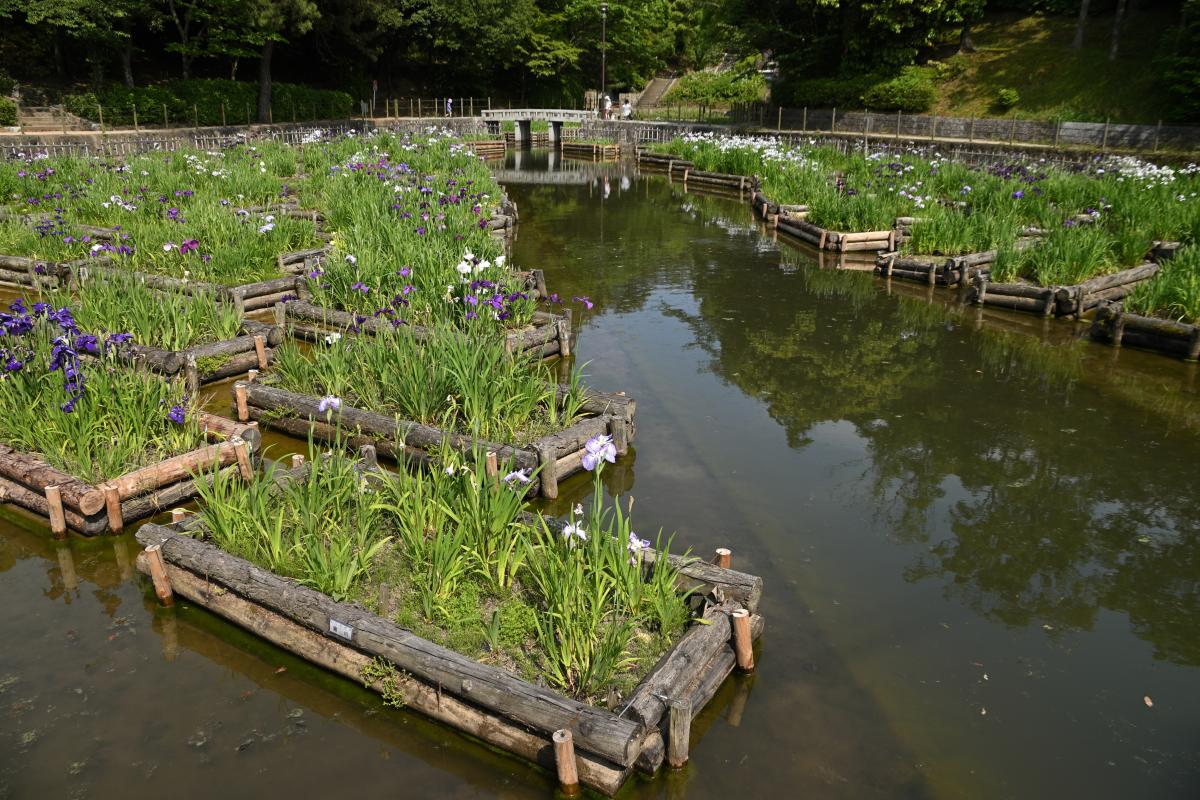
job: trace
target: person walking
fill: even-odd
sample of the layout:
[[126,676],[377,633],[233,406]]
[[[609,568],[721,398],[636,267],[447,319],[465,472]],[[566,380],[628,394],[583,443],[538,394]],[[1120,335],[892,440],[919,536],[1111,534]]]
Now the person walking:
[[603,119],[607,120],[611,118],[612,104],[611,97],[606,94],[603,99]]
[[447,97],[445,103],[445,116],[449,117],[453,116],[453,98]]
[[627,97],[623,102],[622,107],[621,116],[623,120],[628,121],[632,119],[633,108],[630,101]]

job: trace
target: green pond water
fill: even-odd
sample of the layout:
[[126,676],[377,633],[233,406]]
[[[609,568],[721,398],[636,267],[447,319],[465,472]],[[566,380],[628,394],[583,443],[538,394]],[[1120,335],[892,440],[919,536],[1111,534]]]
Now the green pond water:
[[[731,546],[736,567],[764,576],[766,626],[755,675],[730,679],[695,725],[691,764],[677,773],[631,782],[622,797],[1055,798],[1195,797],[1200,794],[1200,383],[1194,364],[1078,340],[1072,324],[950,306],[947,294],[824,265],[760,230],[743,203],[693,194],[626,165],[577,164],[526,152],[510,159],[504,174],[522,215],[513,254],[517,264],[544,268],[549,286],[563,296],[588,295],[596,307],[577,316],[577,356],[597,389],[627,392],[639,400],[636,451],[604,475],[609,493],[636,496],[634,515],[644,536],[663,526],[701,555]],[[373,694],[323,673],[198,609],[159,610],[131,563],[138,547],[130,536],[55,544],[40,525],[11,517],[0,530],[0,797],[549,797],[552,777],[412,714],[384,708]],[[567,481],[557,509],[587,496],[587,480]]]

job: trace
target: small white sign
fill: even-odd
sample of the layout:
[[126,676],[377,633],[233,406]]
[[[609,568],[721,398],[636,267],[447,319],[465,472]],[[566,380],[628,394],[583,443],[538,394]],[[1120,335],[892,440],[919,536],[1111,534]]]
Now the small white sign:
[[329,620],[329,629],[332,634],[346,640],[352,640],[354,630],[352,626],[346,624],[331,618]]

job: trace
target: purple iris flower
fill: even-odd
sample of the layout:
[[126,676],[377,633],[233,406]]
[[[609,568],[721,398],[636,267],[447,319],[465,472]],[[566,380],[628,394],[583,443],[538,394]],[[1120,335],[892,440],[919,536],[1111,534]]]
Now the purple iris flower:
[[318,407],[319,412],[324,413],[329,413],[333,411],[339,411],[341,407],[341,399],[335,396],[328,395],[323,397],[319,402]]
[[600,464],[602,460],[611,463],[615,463],[617,454],[611,436],[602,434],[589,439],[585,444],[585,453],[582,459],[582,466],[589,471],[594,471]]
[[1021,190],[1016,190],[1011,195],[1013,199],[1022,199],[1024,196],[1024,192]]
[[503,481],[507,484],[511,485],[515,482],[518,482],[522,484],[529,484],[531,480],[528,469],[518,469],[520,470],[513,471],[504,476]]
[[23,366],[23,362],[18,359],[14,356],[9,356],[5,363],[4,367],[7,372],[15,372],[20,370]]
[[575,296],[573,299],[577,302],[581,303],[590,311],[593,307],[593,303],[588,296]]
[[184,408],[180,405],[173,405],[168,412],[167,417],[170,421],[178,425],[184,425],[186,418],[186,413]]
[[369,293],[370,289],[367,285],[360,281],[352,284],[351,289],[358,291],[364,294]]
[[192,251],[198,250],[199,244],[197,240],[192,239],[185,241],[179,245],[179,250],[180,254],[186,254]]

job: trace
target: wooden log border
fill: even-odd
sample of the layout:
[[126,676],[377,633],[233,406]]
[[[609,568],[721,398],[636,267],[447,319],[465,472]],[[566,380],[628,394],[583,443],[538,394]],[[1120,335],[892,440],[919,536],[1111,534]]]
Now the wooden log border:
[[[166,526],[145,524],[136,535],[141,544],[162,554],[172,591],[309,661],[352,680],[362,681],[364,668],[378,657],[398,668],[395,687],[404,694],[406,706],[495,747],[555,772],[554,737],[556,731],[569,731],[576,746],[576,765],[580,782],[608,796],[614,795],[636,769],[653,774],[664,760],[665,707],[685,704],[692,717],[698,715],[735,667],[730,615],[744,607],[735,603],[708,606],[700,616],[705,624],[693,624],[629,696],[619,713],[582,704],[420,638],[382,618],[331,598],[228,554],[195,536],[203,531],[194,519]],[[719,599],[723,585],[732,591],[749,583],[762,584],[758,577],[709,565],[715,585],[711,595]],[[751,616],[752,637],[758,638],[764,626],[761,616]],[[151,574],[150,561],[143,552],[136,562],[142,573]],[[385,686],[370,683],[369,688],[382,693]]]
[[560,140],[560,152],[565,157],[590,160],[594,161],[607,160],[615,160],[620,158],[620,146],[616,144],[584,143],[565,140]]
[[[495,454],[499,463],[511,462],[518,469],[541,469],[539,480],[530,485],[530,496],[541,495],[551,499],[558,496],[558,482],[582,470],[585,441],[599,434],[610,434],[619,454],[625,454],[636,433],[635,421],[636,401],[624,395],[588,392],[580,411],[589,415],[558,432],[545,436],[528,446],[490,442],[413,421],[355,408],[344,403],[339,411],[322,413],[318,410],[321,398],[256,383],[238,382],[233,387],[234,409],[241,422],[256,422],[302,438],[311,433],[315,439],[329,442],[341,432],[346,437],[358,436],[376,445],[381,452],[393,458],[426,460],[430,452],[445,442],[458,452],[469,453],[478,448]],[[568,389],[560,384],[556,395],[561,398]]]
[[99,485],[89,484],[48,464],[40,455],[21,451],[0,443],[0,500],[49,520],[56,509],[47,496],[47,487],[56,487],[67,528],[86,537],[118,532],[126,525],[188,502],[200,492],[196,482],[207,479],[196,474],[202,469],[215,468],[230,473],[241,470],[239,452],[249,455],[258,449],[262,438],[255,424],[241,424],[204,412],[198,412],[198,420],[211,444],[132,471]]
[[[276,305],[276,320],[283,318],[285,335],[311,342],[327,342],[331,337],[359,333],[374,334],[393,329],[391,322],[383,318],[373,317],[363,318],[357,315],[299,300]],[[572,348],[572,330],[570,309],[564,309],[564,315],[538,311],[534,312],[531,324],[506,333],[505,347],[509,352],[534,356],[540,359],[551,359],[570,355]],[[434,334],[420,325],[409,325],[402,328],[418,341],[423,341]]]

